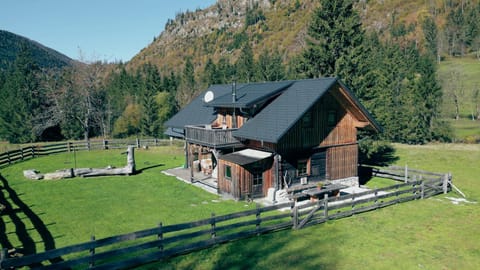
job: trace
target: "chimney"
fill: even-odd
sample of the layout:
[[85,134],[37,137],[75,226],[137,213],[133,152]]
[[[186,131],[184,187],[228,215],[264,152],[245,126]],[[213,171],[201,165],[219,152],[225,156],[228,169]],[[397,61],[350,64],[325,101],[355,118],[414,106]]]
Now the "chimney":
[[232,103],[235,103],[236,101],[236,83],[237,82],[233,81],[232,88]]

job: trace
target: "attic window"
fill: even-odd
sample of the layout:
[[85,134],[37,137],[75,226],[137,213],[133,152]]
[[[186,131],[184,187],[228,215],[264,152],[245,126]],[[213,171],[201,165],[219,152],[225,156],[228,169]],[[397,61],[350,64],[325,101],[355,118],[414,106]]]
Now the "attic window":
[[309,111],[307,113],[306,112],[302,118],[302,127],[305,128],[312,128],[313,126],[312,113],[313,112]]
[[336,125],[337,119],[337,114],[335,110],[329,110],[327,113],[327,122],[328,126],[330,126],[331,127]]

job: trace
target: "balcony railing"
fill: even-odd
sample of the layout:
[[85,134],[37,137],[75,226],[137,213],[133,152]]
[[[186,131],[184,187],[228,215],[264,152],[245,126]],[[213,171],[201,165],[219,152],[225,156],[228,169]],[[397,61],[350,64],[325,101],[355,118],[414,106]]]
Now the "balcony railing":
[[214,128],[207,126],[185,126],[185,134],[187,142],[195,143],[211,147],[219,148],[223,147],[242,146],[241,142],[232,136],[232,132],[238,129],[230,129]]

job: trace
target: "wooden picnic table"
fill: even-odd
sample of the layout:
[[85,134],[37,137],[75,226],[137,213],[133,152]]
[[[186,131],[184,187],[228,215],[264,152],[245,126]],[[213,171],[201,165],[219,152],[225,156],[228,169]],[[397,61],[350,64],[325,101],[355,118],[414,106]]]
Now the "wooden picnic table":
[[341,184],[332,184],[325,186],[320,189],[316,188],[306,189],[301,192],[309,196],[313,199],[317,199],[321,197],[324,193],[325,194],[332,192],[335,193],[342,189],[347,188],[348,186]]

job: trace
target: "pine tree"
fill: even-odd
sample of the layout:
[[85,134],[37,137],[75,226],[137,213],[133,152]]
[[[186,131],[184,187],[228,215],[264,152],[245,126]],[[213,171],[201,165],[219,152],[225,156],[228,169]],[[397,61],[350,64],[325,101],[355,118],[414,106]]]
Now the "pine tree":
[[426,44],[425,45],[426,48],[429,54],[434,58],[438,58],[438,32],[436,24],[432,17],[426,17],[422,24],[422,28],[424,35]]
[[253,56],[253,52],[251,47],[249,43],[247,42],[242,48],[240,55],[236,63],[236,71],[237,81],[242,82],[248,82],[246,83],[253,81],[255,73],[255,64]]
[[0,95],[0,137],[14,143],[22,143],[35,141],[39,135],[34,124],[36,114],[39,113],[43,100],[38,76],[40,70],[37,64],[33,60],[31,53],[26,46],[21,46],[20,51],[11,70],[7,74]]
[[353,1],[349,0],[321,0],[320,5],[315,11],[308,28],[307,47],[303,54],[306,76],[309,77],[332,76],[337,75],[336,63],[339,58],[347,54],[354,48],[361,45],[363,37],[363,32],[360,19],[353,7]]
[[268,50],[264,49],[260,55],[258,60],[257,67],[257,80],[264,81],[279,81],[285,79],[285,67],[284,67],[281,54],[276,49],[270,54]]

